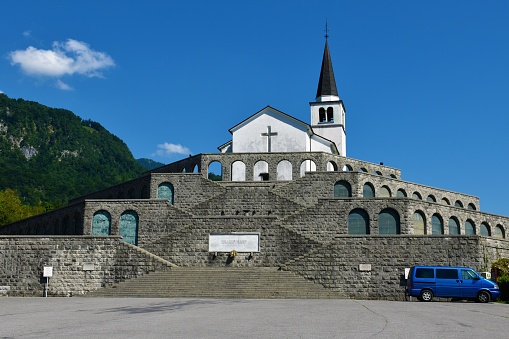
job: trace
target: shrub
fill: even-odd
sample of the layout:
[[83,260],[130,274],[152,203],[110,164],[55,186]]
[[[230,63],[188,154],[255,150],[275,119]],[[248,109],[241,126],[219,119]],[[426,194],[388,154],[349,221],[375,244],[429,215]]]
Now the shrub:
[[498,277],[498,283],[500,290],[501,294],[498,300],[509,301],[509,274],[505,274]]

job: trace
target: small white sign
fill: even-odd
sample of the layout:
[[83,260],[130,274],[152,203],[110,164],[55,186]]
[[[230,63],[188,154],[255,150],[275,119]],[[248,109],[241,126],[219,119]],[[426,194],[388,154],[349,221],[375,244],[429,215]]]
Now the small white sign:
[[404,270],[405,274],[404,272],[405,279],[408,279],[409,277],[410,268],[405,268]]
[[43,277],[52,277],[53,267],[44,267],[43,270]]
[[259,245],[260,233],[236,233],[232,234],[209,234],[209,252],[229,252],[233,250],[239,252],[259,252],[260,247]]
[[93,271],[95,270],[95,266],[94,263],[83,263],[83,270],[86,271]]
[[359,264],[359,271],[371,271],[371,264]]

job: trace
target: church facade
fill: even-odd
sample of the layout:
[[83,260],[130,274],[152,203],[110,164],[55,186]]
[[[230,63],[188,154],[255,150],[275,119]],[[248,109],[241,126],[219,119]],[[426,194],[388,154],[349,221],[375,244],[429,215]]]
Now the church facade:
[[[291,271],[347,298],[400,299],[402,295],[400,283],[406,268],[416,265],[450,265],[469,266],[479,271],[489,271],[492,261],[509,256],[509,217],[480,212],[479,197],[404,181],[398,169],[346,157],[346,110],[337,90],[329,49],[326,41],[315,102],[310,103],[310,122],[306,123],[268,105],[230,129],[232,139],[218,148],[220,152],[192,156],[145,173],[137,179],[72,200],[68,206],[0,228],[0,262],[4,263],[0,278],[0,286],[9,286],[11,295],[29,295],[29,289],[39,289],[40,270],[48,265],[54,268],[56,282],[49,291],[55,295],[81,294],[111,285],[116,282],[174,266],[243,267],[267,267]],[[216,163],[221,168],[220,181],[209,180],[209,170]]]

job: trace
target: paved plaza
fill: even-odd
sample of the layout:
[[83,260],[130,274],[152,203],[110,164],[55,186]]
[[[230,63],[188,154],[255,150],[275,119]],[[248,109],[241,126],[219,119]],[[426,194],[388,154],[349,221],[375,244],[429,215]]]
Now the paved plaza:
[[5,297],[0,299],[0,338],[215,338],[422,338],[489,338],[504,337],[509,330],[509,305],[497,304],[479,304],[471,302],[434,302],[430,303],[356,300],[243,300],[189,299],[91,298],[19,298]]

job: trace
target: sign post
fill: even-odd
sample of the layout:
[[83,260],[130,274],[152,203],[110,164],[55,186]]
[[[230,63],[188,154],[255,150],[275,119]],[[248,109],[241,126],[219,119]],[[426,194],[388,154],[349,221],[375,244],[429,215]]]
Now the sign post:
[[48,290],[49,284],[49,278],[53,276],[52,275],[53,267],[45,266],[43,269],[43,277],[47,278],[46,279],[45,289],[44,293],[44,297],[47,297]]

